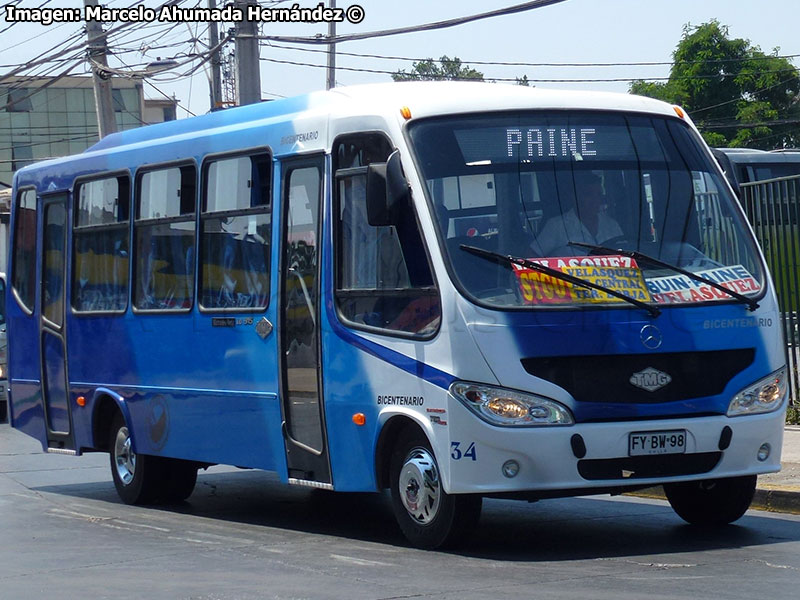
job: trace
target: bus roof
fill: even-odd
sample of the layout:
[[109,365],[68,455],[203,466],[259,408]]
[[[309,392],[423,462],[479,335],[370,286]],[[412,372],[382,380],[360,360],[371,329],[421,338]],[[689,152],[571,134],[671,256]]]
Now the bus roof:
[[27,178],[39,168],[48,168],[74,159],[156,141],[163,144],[171,138],[177,140],[204,136],[241,127],[249,123],[258,124],[289,122],[302,116],[326,116],[332,119],[339,117],[375,116],[402,124],[401,107],[409,107],[411,119],[452,114],[464,114],[487,111],[533,109],[553,109],[614,110],[660,114],[674,117],[675,113],[670,105],[650,98],[619,93],[554,90],[514,85],[479,82],[397,82],[346,87],[223,110],[200,116],[161,123],[115,133],[103,138],[80,155],[43,161],[22,169]]
[[720,153],[725,155],[731,162],[736,164],[743,163],[751,164],[756,163],[796,163],[800,162],[800,149],[790,149],[778,151],[769,151],[745,148],[715,148],[715,154]]

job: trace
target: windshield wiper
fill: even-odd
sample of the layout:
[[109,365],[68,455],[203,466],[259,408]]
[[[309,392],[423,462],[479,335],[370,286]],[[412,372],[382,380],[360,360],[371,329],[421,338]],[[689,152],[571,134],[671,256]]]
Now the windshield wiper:
[[594,289],[603,292],[627,302],[645,310],[653,317],[658,317],[662,311],[657,307],[628,296],[615,290],[575,276],[539,264],[529,260],[486,250],[465,244],[460,244],[461,249],[477,256],[497,262],[508,264],[515,264],[536,271],[581,287]]
[[617,254],[652,264],[652,265],[673,271],[686,276],[695,281],[708,285],[729,295],[742,303],[747,304],[748,310],[753,311],[757,309],[759,305],[757,301],[744,295],[730,289],[708,278],[642,253],[637,251],[610,248],[608,247],[580,242],[575,242],[569,241],[568,245],[585,248],[609,254]]

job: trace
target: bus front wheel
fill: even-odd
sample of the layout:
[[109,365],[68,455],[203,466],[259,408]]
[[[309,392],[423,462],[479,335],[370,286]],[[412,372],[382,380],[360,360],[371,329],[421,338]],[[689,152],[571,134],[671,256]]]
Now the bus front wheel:
[[390,484],[393,511],[403,534],[414,546],[431,549],[455,544],[463,539],[476,525],[480,515],[482,501],[481,496],[449,495],[442,488],[438,466],[428,441],[421,432],[408,431],[400,437],[391,458],[390,473]]
[[729,524],[739,519],[750,506],[755,492],[757,477],[753,475],[739,477],[668,484],[664,485],[665,494],[672,508],[679,516],[690,524],[711,526]]

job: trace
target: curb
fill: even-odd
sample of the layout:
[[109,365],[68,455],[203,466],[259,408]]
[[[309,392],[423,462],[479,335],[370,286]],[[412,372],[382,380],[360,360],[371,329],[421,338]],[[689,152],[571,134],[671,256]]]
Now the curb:
[[[800,515],[800,485],[797,490],[769,486],[771,487],[757,487],[750,509],[770,512],[794,514]],[[652,499],[667,500],[662,486],[656,486],[625,494],[623,495]]]

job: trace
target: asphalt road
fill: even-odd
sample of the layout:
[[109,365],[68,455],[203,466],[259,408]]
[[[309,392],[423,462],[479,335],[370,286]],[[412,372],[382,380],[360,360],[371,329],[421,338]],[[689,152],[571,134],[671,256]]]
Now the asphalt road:
[[120,503],[111,482],[107,455],[89,455],[79,458],[42,454],[37,442],[0,424],[0,599],[151,599],[246,600],[266,598],[404,598],[467,599],[500,598],[624,598],[795,598],[800,580],[800,520],[798,516],[751,511],[735,525],[711,532],[686,526],[663,501],[630,498],[594,497],[529,503],[487,500],[478,530],[469,543],[455,552],[429,552],[406,548],[384,497],[376,494],[338,494],[283,486],[273,474],[216,467],[201,473],[197,489],[186,503],[169,507],[129,507]]

